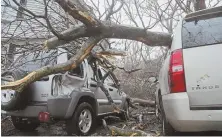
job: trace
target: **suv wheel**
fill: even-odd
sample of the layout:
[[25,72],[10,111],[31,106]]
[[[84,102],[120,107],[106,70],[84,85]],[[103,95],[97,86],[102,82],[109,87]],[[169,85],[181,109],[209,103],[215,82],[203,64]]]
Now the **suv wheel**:
[[96,117],[95,112],[90,104],[84,102],[80,104],[79,104],[75,111],[71,120],[67,120],[66,127],[68,136],[69,135],[89,135],[93,130],[95,126]]
[[130,116],[129,111],[129,106],[127,101],[126,101],[123,108],[124,112],[121,112],[119,118],[120,116],[120,119],[124,120],[128,120]]
[[176,135],[176,132],[170,124],[166,119],[165,113],[164,112],[162,98],[161,97],[159,98],[160,108],[161,110],[160,111],[161,115],[160,113],[161,117],[162,127],[162,134],[165,136],[171,136]]
[[34,131],[40,124],[39,122],[34,122],[26,120],[22,120],[22,117],[11,116],[12,122],[15,128],[21,131],[26,132]]

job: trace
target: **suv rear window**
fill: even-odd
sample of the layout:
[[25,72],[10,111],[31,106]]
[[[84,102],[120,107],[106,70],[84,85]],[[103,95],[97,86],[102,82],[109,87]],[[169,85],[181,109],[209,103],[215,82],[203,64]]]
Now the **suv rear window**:
[[187,22],[185,20],[183,21],[182,32],[182,40],[183,48],[199,47],[200,46],[208,45],[222,43],[222,17],[214,17],[216,18],[212,18],[197,20],[195,20]]

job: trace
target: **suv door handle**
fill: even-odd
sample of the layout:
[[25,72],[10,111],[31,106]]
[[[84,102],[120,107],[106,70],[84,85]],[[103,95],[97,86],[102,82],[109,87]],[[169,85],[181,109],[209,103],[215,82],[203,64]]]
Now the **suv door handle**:
[[111,88],[109,88],[109,91],[113,91],[113,89]]

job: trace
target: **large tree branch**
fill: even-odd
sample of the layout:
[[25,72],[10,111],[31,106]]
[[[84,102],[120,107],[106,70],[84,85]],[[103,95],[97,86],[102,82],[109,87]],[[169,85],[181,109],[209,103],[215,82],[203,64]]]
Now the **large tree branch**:
[[74,18],[82,22],[84,25],[68,29],[60,34],[66,39],[62,40],[56,37],[54,37],[46,41],[44,46],[49,49],[54,48],[58,46],[69,42],[82,37],[90,37],[86,42],[81,48],[76,55],[67,62],[62,64],[58,64],[54,66],[47,66],[35,71],[34,71],[22,79],[14,82],[11,82],[6,85],[2,86],[2,89],[6,89],[9,88],[14,89],[21,92],[23,88],[29,84],[45,76],[56,73],[69,70],[74,68],[86,58],[89,54],[97,42],[103,38],[110,38],[127,39],[139,41],[144,43],[150,46],[169,46],[171,43],[171,39],[170,34],[147,31],[142,28],[119,25],[113,23],[107,22],[100,22],[95,18],[89,15],[86,11],[82,11],[71,2],[69,0],[63,1],[65,0],[56,0],[57,3],[67,12]]
[[170,46],[171,44],[171,36],[169,33],[165,33],[157,32],[147,31],[142,28],[128,26],[115,24],[111,24],[107,22],[103,22],[103,25],[99,26],[100,27],[90,28],[88,29],[83,26],[82,26],[71,28],[61,33],[65,36],[70,38],[69,39],[65,41],[64,40],[60,40],[56,37],[50,38],[52,39],[47,40],[45,45],[48,49],[55,48],[60,45],[81,37],[86,37],[98,35],[102,35],[105,38],[109,38],[128,39],[142,42],[145,44],[151,46]]
[[105,50],[107,51],[102,51],[98,53],[97,52],[97,56],[126,56],[126,53],[122,51],[115,50],[109,49]]
[[57,73],[70,70],[76,68],[90,53],[92,49],[102,38],[98,36],[99,37],[90,37],[82,46],[78,53],[68,61],[66,63],[58,64],[54,66],[47,66],[40,69],[32,72],[22,79],[14,82],[10,82],[6,84],[8,85],[2,85],[1,87],[2,91],[4,89],[13,89],[19,92],[21,92],[27,85],[32,83],[41,78],[48,75]]
[[76,5],[70,1],[68,0],[55,0],[65,11],[66,12],[67,12],[74,18],[80,21],[88,27],[96,26],[95,25],[99,22],[96,19],[91,16],[90,15],[88,12],[84,11],[81,9],[80,8],[78,9],[77,5]]
[[148,106],[151,107],[155,107],[155,101],[150,100],[146,100],[137,98],[129,98],[131,103],[134,104],[135,103],[139,103],[139,105],[143,106],[147,106],[146,107]]
[[142,28],[135,27],[122,25],[113,24],[108,23],[104,23],[102,27],[101,25],[101,35],[102,35],[106,38],[113,38],[124,39],[128,39],[142,42],[143,43],[150,46],[167,46],[171,45],[171,35],[168,33],[162,33],[158,32],[146,31]]
[[72,27],[62,32],[61,35],[63,35],[63,38],[64,36],[66,40],[59,39],[58,37],[53,37],[45,41],[44,48],[49,49],[53,49],[60,45],[61,45],[65,44],[74,40],[82,37],[86,37],[90,36],[91,33],[90,32],[84,25],[80,25],[78,26]]

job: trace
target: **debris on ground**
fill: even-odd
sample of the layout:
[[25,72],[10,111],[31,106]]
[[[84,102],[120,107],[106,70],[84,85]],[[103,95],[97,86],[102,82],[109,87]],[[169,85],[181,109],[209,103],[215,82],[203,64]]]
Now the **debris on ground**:
[[[2,130],[1,132],[3,136],[63,136],[67,135],[65,129],[65,122],[63,121],[58,122],[54,124],[49,124],[43,123],[33,132],[22,132],[14,128],[13,124],[12,124],[10,116],[6,116],[2,120],[1,126]],[[139,116],[143,119],[143,128],[139,127],[133,130],[138,130],[147,134],[147,135],[154,136],[158,136],[160,132],[161,127],[160,123],[156,117],[155,114],[149,114],[149,113],[154,111],[154,108],[147,107],[137,106],[137,109],[130,108],[131,115],[134,116],[143,114],[143,117]],[[132,130],[133,127],[137,126],[141,123],[141,119],[131,117],[129,120],[125,121],[120,120],[118,117],[113,116],[109,116],[104,118],[108,126],[113,126],[124,131],[125,130]],[[93,136],[108,136],[112,135],[111,133],[106,130],[102,124],[102,119],[100,119],[100,122],[98,122],[98,126],[96,130],[92,135]],[[131,134],[128,136],[138,136],[138,134],[134,133],[136,134]],[[152,131],[157,131],[155,132]]]

